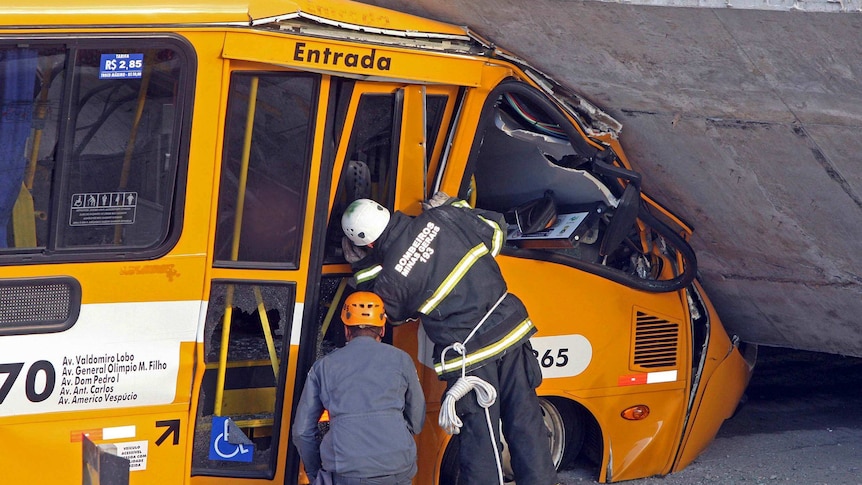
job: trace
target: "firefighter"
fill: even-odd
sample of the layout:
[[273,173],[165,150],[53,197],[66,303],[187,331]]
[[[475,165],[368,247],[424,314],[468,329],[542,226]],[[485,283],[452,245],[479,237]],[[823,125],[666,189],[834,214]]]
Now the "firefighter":
[[[347,344],[315,362],[308,375],[296,412],[292,435],[310,480],[315,484],[354,485],[409,485],[417,470],[414,436],[420,432],[425,420],[425,403],[416,369],[410,356],[402,350],[381,342],[385,332],[386,317],[382,300],[371,292],[354,292],[346,299],[341,312]],[[330,427],[321,441],[317,439],[319,419],[325,409],[329,413]]]
[[460,434],[460,483],[487,484],[502,481],[499,459],[500,442],[499,427],[489,423],[500,423],[510,449],[512,467],[517,485],[548,485],[557,483],[555,468],[550,456],[547,430],[544,425],[536,389],[541,382],[541,371],[528,340],[536,331],[521,300],[510,293],[495,258],[505,242],[505,219],[501,214],[471,208],[466,202],[439,192],[422,206],[425,210],[416,217],[389,211],[373,200],[359,199],[349,205],[341,220],[345,236],[341,244],[347,261],[353,265],[355,284],[360,288],[372,288],[385,302],[390,323],[396,325],[418,317],[424,330],[435,346],[434,361],[438,377],[448,383],[444,401],[465,377],[481,379],[497,397],[490,403],[477,392],[468,392],[452,406],[463,424],[446,431]]

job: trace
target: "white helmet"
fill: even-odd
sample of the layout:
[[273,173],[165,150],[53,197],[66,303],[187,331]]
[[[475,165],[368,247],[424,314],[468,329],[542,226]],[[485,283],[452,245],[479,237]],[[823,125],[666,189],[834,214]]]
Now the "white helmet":
[[342,229],[349,239],[357,246],[366,246],[376,241],[386,228],[390,218],[390,214],[388,210],[377,202],[369,199],[357,199],[350,204],[346,209],[341,220]]

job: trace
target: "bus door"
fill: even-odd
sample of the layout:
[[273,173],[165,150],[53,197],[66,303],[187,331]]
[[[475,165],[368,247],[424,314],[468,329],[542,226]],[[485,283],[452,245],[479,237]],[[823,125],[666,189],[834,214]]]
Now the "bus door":
[[399,210],[416,215],[421,209],[420,204],[430,190],[429,173],[438,165],[433,162],[443,150],[444,131],[450,122],[457,90],[451,87],[359,82],[341,79],[333,82],[339,92],[336,125],[338,136],[330,197],[330,210],[324,258],[324,273],[329,274],[340,272],[349,276],[350,269],[343,257],[341,249],[342,232],[340,222],[345,209],[352,201],[362,198],[374,199],[391,210]]
[[180,428],[188,413],[196,328],[200,312],[204,264],[203,247],[181,233],[191,98],[195,66],[189,44],[172,35],[98,38],[84,34],[45,35],[33,38],[6,36],[0,43],[0,341],[0,459],[3,483],[73,483],[99,476],[101,454],[108,454],[104,465],[124,475],[158,480],[184,465],[186,435]]
[[312,237],[322,143],[314,139],[325,117],[326,92],[320,75],[287,71],[260,70],[260,65],[232,64],[226,101],[220,170],[213,219],[212,252],[206,314],[199,337],[201,371],[196,373],[191,483],[295,483],[295,462],[289,444],[290,408],[297,374],[297,351],[306,308],[307,291],[319,274],[319,264],[311,271],[309,261],[316,238]]
[[[428,179],[445,147],[446,131],[451,124],[458,88],[449,86],[430,86],[360,82],[349,80],[338,80],[339,103],[336,130],[339,138],[336,151],[331,194],[331,205],[319,300],[319,330],[302,343],[314,348],[313,357],[318,358],[344,345],[344,333],[338,310],[351,289],[347,282],[352,270],[341,254],[341,217],[348,204],[358,198],[371,198],[389,208],[416,215],[421,209],[420,202],[431,188]],[[430,423],[419,437],[420,470],[417,477],[431,477],[438,446]],[[395,328],[387,327],[385,341],[400,347],[418,359],[417,324]],[[426,395],[437,401],[442,391],[432,369],[424,373],[422,363],[416,361]]]

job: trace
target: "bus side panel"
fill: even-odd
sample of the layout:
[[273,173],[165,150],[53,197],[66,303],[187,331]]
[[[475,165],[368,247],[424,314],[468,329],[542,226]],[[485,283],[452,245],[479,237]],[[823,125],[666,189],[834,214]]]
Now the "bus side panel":
[[[687,340],[678,293],[649,294],[638,292],[594,275],[561,265],[531,260],[505,257],[499,258],[511,292],[523,300],[539,332],[531,340],[543,371],[544,381],[537,391],[541,395],[557,395],[576,400],[593,414],[600,425],[605,442],[603,473],[613,452],[613,480],[640,477],[667,472],[682,429],[687,381]],[[679,333],[670,347],[675,354],[669,366],[652,369],[642,369],[632,361],[638,320],[643,314],[658,316]],[[620,415],[627,407],[646,403],[653,411],[645,420],[625,421]]]
[[[118,302],[83,303],[78,320],[65,332],[36,335],[13,335],[0,338],[0,379],[4,379],[4,398],[0,408],[0,456],[9,463],[26,463],[28,467],[4,466],[4,476],[12,483],[28,483],[35,471],[49,483],[70,483],[82,474],[82,436],[88,436],[93,443],[130,460],[131,483],[153,483],[171,476],[184,468],[187,419],[190,394],[196,324],[201,305],[199,300],[181,301]],[[110,282],[119,299],[147,285],[144,277]],[[190,281],[201,281],[201,271],[179,266]],[[82,293],[87,294],[89,285],[82,283]]]
[[[4,250],[0,284],[21,286],[22,292],[14,301],[35,308],[47,304],[31,298],[38,283],[59,278],[74,282],[80,290],[70,295],[76,312],[62,331],[0,336],[0,465],[3,483],[82,483],[99,465],[84,448],[126,459],[128,483],[181,483],[187,460],[189,405],[204,290],[215,137],[218,106],[205,100],[221,87],[215,82],[195,93],[190,87],[196,68],[199,79],[219,78],[222,62],[218,55],[223,33],[199,33],[189,37],[201,50],[193,53],[189,43],[172,33],[152,32],[153,39],[137,36],[94,39],[97,33],[75,33],[76,51],[63,48],[70,35],[67,30],[53,40],[34,43],[43,63],[79,81],[76,93],[64,88],[65,77],[56,75],[50,85],[47,128],[40,132],[42,143],[32,142],[37,163],[33,193],[37,218],[36,239]],[[87,227],[73,205],[67,208],[69,197],[107,191],[116,196],[116,180],[139,199],[134,213],[124,212],[119,224],[92,221]],[[99,56],[122,58],[127,55],[142,62],[141,78],[100,76]],[[51,264],[38,264],[27,254],[45,252]],[[62,117],[64,104],[73,106],[75,117]],[[59,193],[62,204],[50,204]],[[46,70],[39,64],[44,86]],[[193,169],[186,173],[185,156]],[[43,251],[55,247],[72,251]],[[67,141],[56,133],[70,133]],[[124,95],[106,95],[114,89]],[[21,264],[11,261],[19,253]],[[192,109],[194,96],[201,101]],[[198,124],[192,133],[191,118]]]

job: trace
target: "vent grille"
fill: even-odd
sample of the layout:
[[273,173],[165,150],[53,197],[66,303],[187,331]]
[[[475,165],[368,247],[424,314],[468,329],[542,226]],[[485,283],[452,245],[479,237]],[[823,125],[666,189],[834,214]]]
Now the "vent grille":
[[68,278],[45,278],[47,279],[17,280],[0,280],[0,335],[55,332],[64,330],[74,324],[80,309],[80,287],[75,280]]
[[677,363],[677,354],[679,331],[679,324],[638,311],[636,317],[636,324],[634,354],[634,365],[646,369],[651,369],[665,367],[675,367]]

